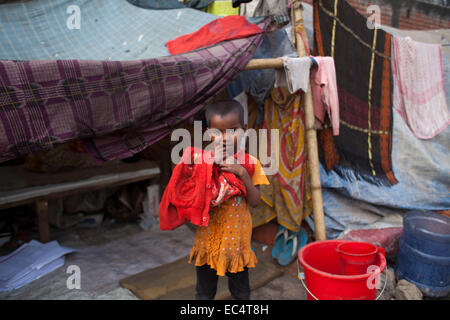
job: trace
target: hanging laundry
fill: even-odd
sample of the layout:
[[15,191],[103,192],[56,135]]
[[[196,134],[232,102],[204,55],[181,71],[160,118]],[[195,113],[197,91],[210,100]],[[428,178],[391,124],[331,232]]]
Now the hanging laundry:
[[444,87],[444,75],[441,44],[433,44],[416,42],[409,37],[393,37],[393,42],[392,46],[393,54],[392,64],[394,93],[394,107],[417,138],[422,139],[431,139],[447,127],[450,122],[450,115],[446,100],[446,95]]
[[[312,209],[312,203],[308,180],[307,159],[305,137],[305,124],[304,101],[302,93],[290,94],[286,88],[275,88],[266,100],[265,109],[265,118],[262,128],[268,130],[279,129],[279,152],[277,156],[279,171],[274,175],[267,176],[271,185],[262,185],[260,189],[262,203],[255,208],[250,208],[252,214],[253,228],[262,225],[275,218],[279,224],[295,232],[299,231],[302,220],[310,214]],[[270,136],[265,142],[270,155],[271,145]],[[254,124],[250,116],[248,124]]]
[[267,16],[280,16],[289,14],[287,5],[285,0],[254,0],[249,3],[241,4],[240,9],[240,15],[248,17]]
[[205,12],[220,16],[240,15],[239,14],[239,8],[237,8],[233,6],[233,2],[230,0],[216,0],[218,1],[214,1],[210,4],[204,9]]
[[207,24],[194,33],[187,34],[165,43],[171,55],[179,54],[214,45],[222,41],[248,37],[253,35],[262,33],[263,31],[260,27],[247,21],[246,17],[236,16],[229,16],[217,19]]
[[[184,152],[181,161],[174,168],[172,175],[162,197],[159,208],[160,226],[161,230],[172,230],[189,221],[195,225],[202,226],[207,226],[209,221],[209,213],[210,207],[218,206],[232,197],[240,195],[246,197],[246,191],[245,184],[232,173],[221,171],[218,165],[214,165],[212,152],[192,147],[188,147]],[[255,164],[251,162],[248,154],[242,152],[238,152],[235,157],[239,162],[248,172],[251,177],[255,169]]]
[[339,130],[339,136],[333,136],[331,127],[319,131],[320,151],[320,157],[327,170],[334,170],[350,181],[354,179],[360,179],[376,185],[395,185],[397,181],[394,175],[391,162],[393,121],[392,116],[392,106],[391,35],[376,27],[372,29],[367,28],[367,18],[362,15],[346,1],[340,0],[314,0],[314,56],[329,56],[334,58],[338,88],[340,125]]
[[302,91],[307,93],[310,79],[311,58],[306,57],[296,58],[286,57],[282,57],[284,69],[276,69],[275,74],[275,88],[281,87],[288,88],[289,92],[292,94],[300,90],[304,90]]
[[334,136],[339,135],[339,101],[337,87],[335,66],[333,58],[329,57],[314,57],[318,65],[311,70],[311,86],[313,98],[314,112],[317,128],[322,128],[326,113],[331,121]]
[[248,3],[252,1],[253,0],[233,0],[232,2],[233,8],[237,8],[241,6],[240,5],[244,3]]
[[[254,99],[257,104],[258,112],[257,121],[258,125],[262,124],[264,117],[264,104],[266,99],[270,94],[273,88],[275,80],[275,69],[264,69],[262,70],[246,70],[240,73],[239,76],[226,88],[231,99],[243,92],[248,92]],[[275,31],[265,33],[262,44],[257,50],[253,58],[255,59],[272,58],[276,58],[284,56],[298,56],[295,48],[290,41],[287,32],[288,28],[284,27]]]

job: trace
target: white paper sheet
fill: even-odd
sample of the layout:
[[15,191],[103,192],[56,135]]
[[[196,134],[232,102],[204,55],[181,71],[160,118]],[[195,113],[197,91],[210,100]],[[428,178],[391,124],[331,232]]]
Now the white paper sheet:
[[58,242],[54,241],[43,244],[37,241],[33,240],[28,243],[26,243],[10,254],[0,258],[0,291],[7,291],[18,288],[31,282],[64,265],[64,255],[78,250],[66,247],[60,246]]

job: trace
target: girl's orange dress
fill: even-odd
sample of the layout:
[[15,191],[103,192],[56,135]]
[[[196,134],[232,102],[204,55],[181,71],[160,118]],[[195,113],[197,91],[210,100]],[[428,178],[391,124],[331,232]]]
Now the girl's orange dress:
[[[231,198],[218,207],[214,207],[209,211],[210,219],[207,227],[197,227],[196,234],[193,247],[190,254],[189,263],[194,261],[196,266],[201,266],[207,264],[216,271],[218,276],[224,276],[226,272],[234,273],[243,271],[245,267],[250,268],[255,266],[257,262],[257,258],[251,247],[252,223],[252,218],[245,197],[241,196],[236,196]],[[252,178],[253,185],[270,184],[259,161],[255,157],[255,169]]]

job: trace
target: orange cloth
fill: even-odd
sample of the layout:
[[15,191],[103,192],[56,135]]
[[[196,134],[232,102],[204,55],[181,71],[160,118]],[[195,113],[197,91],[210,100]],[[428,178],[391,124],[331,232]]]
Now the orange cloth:
[[[239,196],[235,196],[224,202],[221,206],[211,208],[209,214],[209,223],[207,227],[198,226],[193,247],[190,254],[189,263],[195,262],[195,266],[201,266],[207,264],[217,271],[217,275],[224,276],[226,272],[234,273],[243,271],[245,267],[255,267],[257,260],[255,253],[251,250],[252,218],[245,197]],[[253,185],[270,184],[259,161],[255,158],[255,168],[252,178]]]
[[[162,197],[159,207],[160,230],[172,230],[189,221],[196,225],[208,225],[209,217],[208,212],[209,208],[209,204],[213,197],[212,188],[212,176],[213,166],[206,163],[203,159],[204,150],[188,147],[183,154],[181,161],[175,167],[171,177]],[[207,152],[204,159],[208,156],[213,157]]]
[[211,46],[223,41],[247,37],[264,32],[260,27],[248,21],[245,17],[237,15],[231,15],[221,18],[219,18],[207,24],[195,32],[181,36],[173,40],[168,41],[166,45],[171,55],[184,53],[209,46]]

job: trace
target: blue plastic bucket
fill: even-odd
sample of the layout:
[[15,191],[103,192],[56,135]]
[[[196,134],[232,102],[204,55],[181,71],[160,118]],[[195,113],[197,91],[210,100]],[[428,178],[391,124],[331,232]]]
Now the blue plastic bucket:
[[450,292],[450,218],[433,212],[421,212],[415,211],[405,215],[403,223],[404,228],[400,238],[398,255],[395,270],[397,279],[404,279],[416,285],[422,292],[425,296],[438,298],[439,297],[446,297]]

